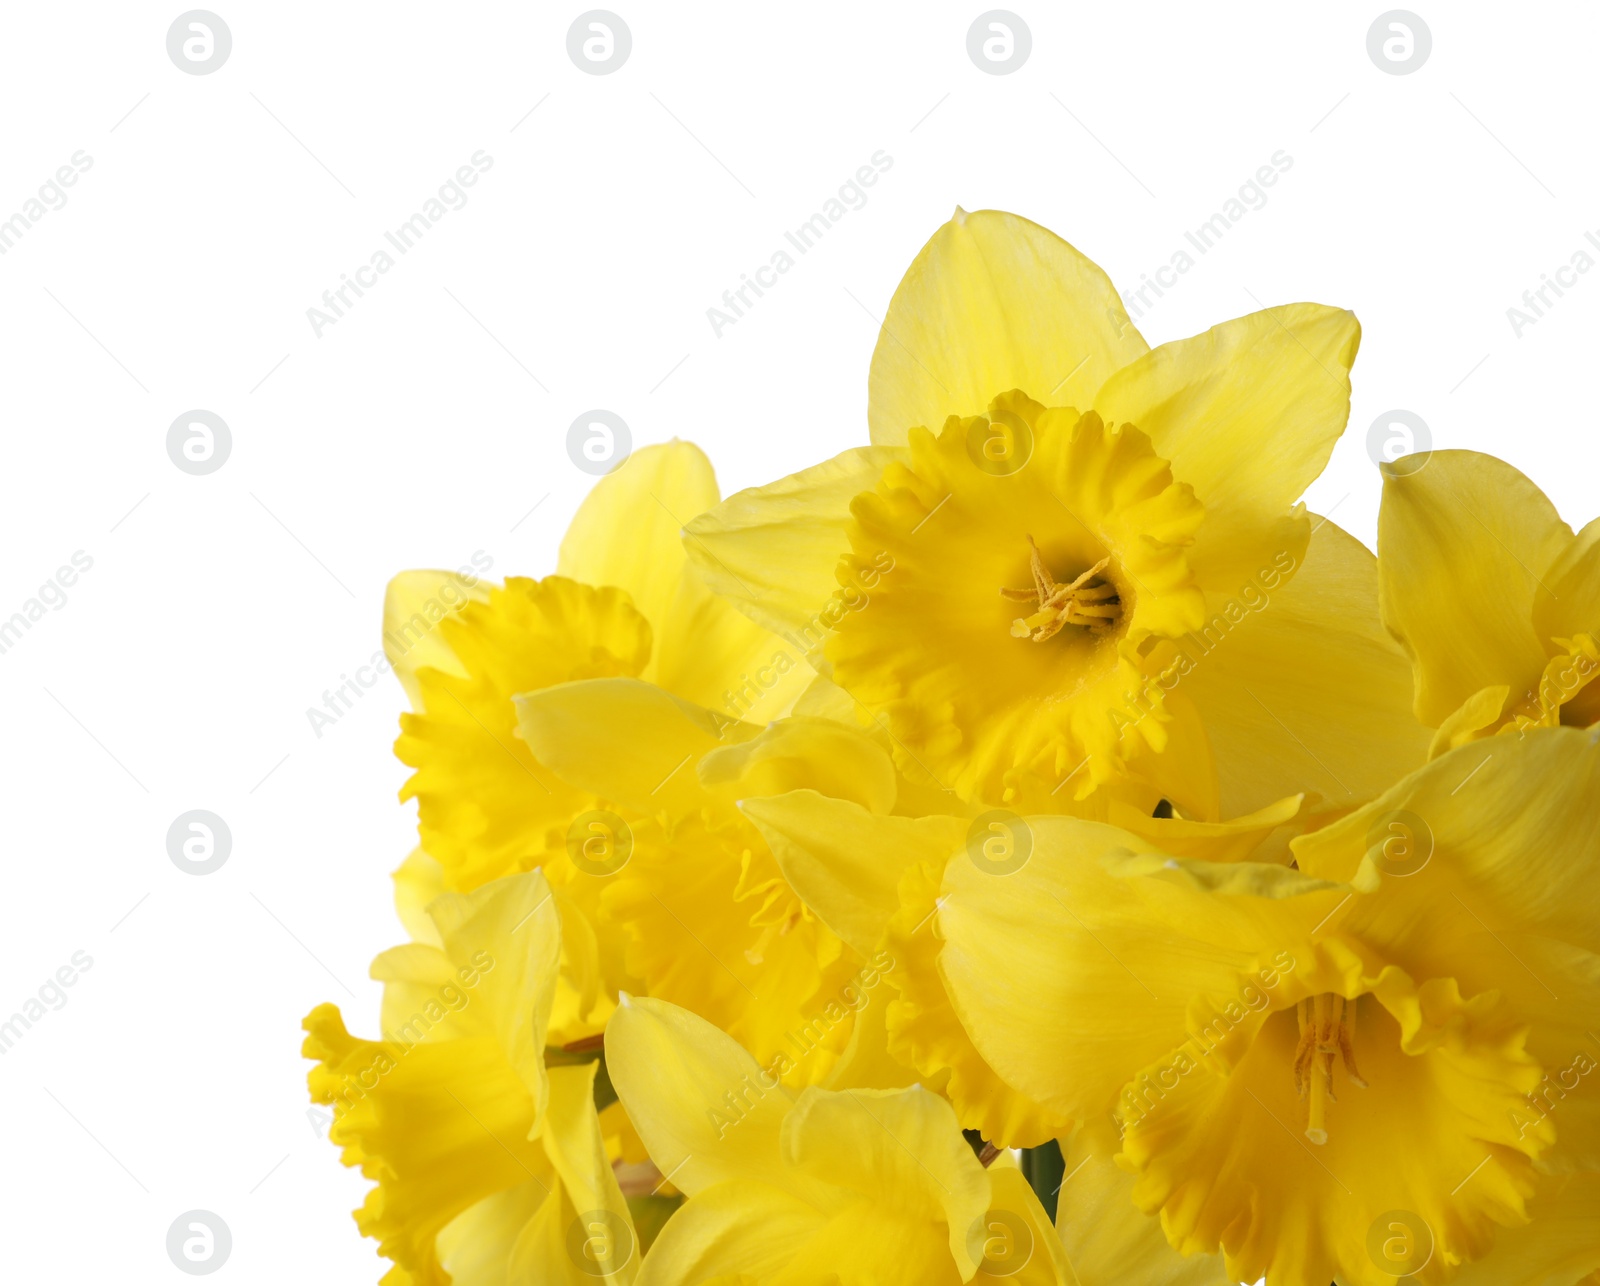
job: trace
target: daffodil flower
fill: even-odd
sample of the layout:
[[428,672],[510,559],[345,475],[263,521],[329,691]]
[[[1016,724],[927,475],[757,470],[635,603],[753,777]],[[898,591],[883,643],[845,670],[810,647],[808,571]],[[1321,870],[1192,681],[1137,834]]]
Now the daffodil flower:
[[[1092,1157],[1110,1154],[1134,1177],[1130,1196],[1184,1255],[1224,1255],[1230,1280],[1303,1286],[1449,1280],[1461,1265],[1482,1261],[1460,1280],[1570,1284],[1599,1266],[1600,1093],[1586,1079],[1600,1064],[1600,935],[1592,909],[1600,895],[1600,853],[1592,812],[1600,781],[1600,745],[1588,732],[1540,728],[1492,749],[1465,746],[1432,761],[1365,807],[1291,844],[1299,867],[1178,857],[1125,830],[1074,819],[1036,819],[1032,860],[1003,879],[960,861],[947,867],[938,922],[946,941],[939,961],[957,1012],[996,1072],[1048,1109],[1079,1123],[1073,1139]],[[1550,1238],[1520,1227],[1546,1211]],[[1067,1184],[1059,1219],[1074,1218]]]
[[794,892],[757,828],[741,812],[742,800],[797,790],[847,800],[870,813],[887,813],[897,800],[897,778],[890,756],[861,728],[810,715],[785,718],[764,729],[689,703],[650,683],[620,678],[569,683],[518,696],[521,739],[542,766],[570,788],[604,798],[617,844],[594,882],[604,887],[600,907],[605,923],[626,940],[626,970],[652,996],[668,999],[718,1024],[781,1076],[807,1084],[824,1080],[853,1038],[866,957],[850,951]]
[[679,533],[682,523],[718,501],[712,466],[696,446],[676,441],[641,449],[597,484],[578,511],[563,541],[557,574],[540,581],[511,576],[502,584],[466,584],[452,572],[418,571],[401,574],[388,587],[384,618],[385,651],[415,708],[403,717],[396,755],[415,770],[401,796],[418,800],[420,848],[395,875],[402,918],[426,935],[421,906],[444,890],[468,891],[503,875],[541,865],[554,890],[564,923],[567,956],[552,1026],[561,1043],[600,1032],[617,988],[626,983],[619,945],[599,929],[596,906],[602,884],[570,861],[571,832],[600,802],[594,793],[573,789],[542,765],[519,738],[513,696],[575,680],[607,676],[639,677],[715,709],[767,718],[790,705],[811,674],[802,657],[712,595],[686,566]]
[[891,300],[871,366],[868,409],[872,443],[768,486],[739,493],[688,524],[686,549],[708,583],[762,625],[793,642],[890,732],[903,770],[921,770],[964,798],[1051,810],[1120,778],[1140,778],[1191,817],[1241,816],[1303,789],[1352,804],[1370,798],[1423,758],[1426,736],[1408,716],[1404,660],[1376,621],[1374,560],[1357,542],[1295,503],[1323,468],[1345,424],[1359,327],[1350,312],[1307,303],[1264,310],[1152,351],[1126,318],[1106,274],[1054,234],[1009,213],[957,213],[919,253]]
[[593,1093],[599,1063],[546,1067],[544,1049],[560,957],[560,922],[548,884],[538,871],[490,882],[469,894],[445,894],[428,908],[441,946],[413,943],[385,953],[374,962],[373,976],[385,982],[381,1040],[353,1038],[334,1005],[321,1005],[306,1018],[305,1055],[319,1061],[308,1077],[313,1100],[334,1109],[328,1137],[343,1148],[343,1160],[377,1182],[355,1219],[395,1266],[382,1280],[388,1286],[500,1286],[509,1281],[632,1283],[640,1262],[633,1225],[602,1139]]
[[937,1286],[1008,1280],[1022,1286],[1066,1286],[1075,1279],[1044,1212],[1009,1156],[1001,1155],[986,1169],[963,1138],[948,1102],[922,1088],[831,1090],[811,1086],[795,1096],[729,1036],[683,1009],[653,998],[626,1002],[612,1020],[607,1044],[613,1082],[657,1164],[688,1197],[645,1258],[638,1286],[809,1286],[880,1286],[891,1281]]
[[1491,456],[1465,451],[1439,451],[1386,463],[1379,541],[1383,618],[1411,655],[1415,680],[1415,714],[1438,731],[1431,750],[1435,754],[1494,732],[1560,724],[1590,726],[1600,719],[1600,687],[1590,687],[1600,670],[1600,519],[1574,534],[1538,487],[1511,465]]

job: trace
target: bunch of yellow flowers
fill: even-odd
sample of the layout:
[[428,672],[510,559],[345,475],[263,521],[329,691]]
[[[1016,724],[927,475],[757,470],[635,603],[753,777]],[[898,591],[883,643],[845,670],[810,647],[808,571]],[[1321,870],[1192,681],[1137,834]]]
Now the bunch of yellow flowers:
[[391,1263],[384,1286],[636,1283],[640,1286],[956,1286],[960,1283],[1371,1286],[1395,1282],[1552,1286],[1600,1282],[1600,717],[1600,520],[1575,535],[1531,481],[1491,456],[1448,450],[1386,463],[1378,555],[1298,502],[1345,430],[1359,326],[1351,312],[1307,303],[1271,308],[1152,350],[1127,320],[1106,274],[1053,233],[1009,213],[958,213],[924,246],[893,296],[870,367],[867,445],[724,501],[705,455],[681,441],[642,449],[597,484],[562,542],[558,574],[437,596],[445,572],[399,575],[385,601],[385,646],[412,703],[396,747],[418,806],[420,844],[395,874],[397,908],[412,940],[379,956],[380,1038],[353,1037],[329,1004],[305,1018],[311,1089],[348,1164],[377,1181],[355,1219]]

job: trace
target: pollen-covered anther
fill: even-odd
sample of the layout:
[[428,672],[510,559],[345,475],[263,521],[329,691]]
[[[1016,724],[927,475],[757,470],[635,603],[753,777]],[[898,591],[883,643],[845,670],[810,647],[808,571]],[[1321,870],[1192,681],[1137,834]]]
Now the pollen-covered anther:
[[1357,999],[1346,1002],[1342,996],[1324,993],[1298,1002],[1297,1015],[1300,1035],[1293,1062],[1293,1072],[1296,1089],[1300,1097],[1310,1099],[1305,1136],[1318,1146],[1327,1142],[1326,1103],[1337,1101],[1333,1091],[1333,1064],[1336,1054],[1352,1083],[1366,1089],[1367,1083],[1360,1075],[1354,1059],[1352,1027]]
[[1067,625],[1081,626],[1097,636],[1114,628],[1121,618],[1121,601],[1116,587],[1101,576],[1109,562],[1109,557],[1103,558],[1069,583],[1056,582],[1030,535],[1030,561],[1034,584],[1030,589],[1001,588],[1000,595],[1011,601],[1036,602],[1038,610],[1027,617],[1014,620],[1009,631],[1015,638],[1027,638],[1036,643],[1046,642]]

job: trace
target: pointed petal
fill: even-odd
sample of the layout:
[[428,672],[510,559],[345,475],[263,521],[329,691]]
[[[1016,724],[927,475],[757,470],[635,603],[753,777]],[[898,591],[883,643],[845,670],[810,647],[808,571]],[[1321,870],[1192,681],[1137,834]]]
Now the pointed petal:
[[741,491],[687,525],[684,546],[690,561],[711,588],[766,629],[782,636],[808,658],[818,654],[828,631],[856,601],[840,588],[835,572],[841,556],[850,551],[851,500],[874,488],[886,467],[903,453],[894,448],[857,448],[767,486]]
[[445,894],[428,907],[452,963],[459,969],[472,969],[480,976],[472,1001],[486,1015],[509,1063],[534,1099],[536,1129],[548,1099],[548,1080],[542,1056],[560,962],[560,924],[551,889],[538,870],[493,881],[468,894]]
[[[605,1212],[627,1229],[627,1238],[622,1237],[614,1222],[605,1228],[612,1259],[622,1261],[618,1271],[605,1276],[614,1283],[632,1282],[639,1268],[638,1240],[628,1206],[620,1189],[606,1149],[594,1103],[594,1079],[600,1064],[596,1062],[550,1069],[550,1109],[543,1137],[545,1149],[562,1183],[563,1197],[581,1217],[592,1221],[596,1212]],[[583,1280],[585,1272],[571,1273],[572,1281]],[[563,1235],[560,1250],[567,1251],[567,1237]],[[578,1267],[566,1254],[567,1267]]]
[[[776,717],[801,691],[810,674],[792,650],[712,593],[686,562],[682,527],[719,503],[720,495],[711,463],[696,445],[677,440],[637,450],[621,467],[599,480],[573,519],[561,547],[559,573],[593,585],[612,585],[624,588],[653,627],[655,650],[642,675],[689,701],[712,708],[728,708],[723,695],[757,686],[742,702],[741,716],[755,706],[758,721]],[[781,672],[763,680],[758,674],[777,665],[782,657]]]
[[1163,345],[1111,376],[1094,398],[1094,408],[1108,422],[1133,422],[1149,436],[1158,455],[1170,461],[1174,478],[1191,486],[1207,512],[1188,558],[1197,575],[1209,583],[1224,566],[1234,573],[1241,549],[1253,558],[1272,555],[1271,533],[1326,464],[1349,416],[1350,371],[1360,339],[1360,326],[1351,312],[1316,304],[1290,304],[1226,322],[1192,338]]
[[[983,1270],[975,1280],[980,1283],[998,1278],[1015,1286],[1099,1286],[1077,1276],[1073,1263],[1057,1232],[1026,1179],[1008,1155],[997,1161],[989,1170],[992,1186],[991,1209],[987,1218],[992,1221],[995,1211],[1015,1214],[1027,1229],[1028,1247],[1011,1248],[1008,1238],[998,1243],[991,1239],[984,1245],[985,1257],[996,1271]],[[1025,1261],[1013,1271],[1007,1259],[1023,1259],[1022,1249],[1027,1251]],[[1162,1279],[1162,1286],[1187,1286],[1181,1282],[1172,1283]],[[998,1231],[990,1221],[989,1231]]]
[[1050,404],[1087,408],[1088,397],[1110,374],[1148,350],[1105,272],[1055,234],[1019,216],[989,209],[971,214],[959,210],[922,248],[896,289],[883,322],[869,376],[869,421],[873,443],[901,445],[913,425],[937,430],[949,415],[978,415],[996,395],[1018,387]]
[[[1301,869],[1310,875],[1379,889],[1384,896],[1362,899],[1361,934],[1382,949],[1417,953],[1444,944],[1445,952],[1422,973],[1456,975],[1463,966],[1454,934],[1479,930],[1465,906],[1493,924],[1541,935],[1600,954],[1600,925],[1592,909],[1600,903],[1600,840],[1593,804],[1600,795],[1600,744],[1591,732],[1559,727],[1491,738],[1460,747],[1423,766],[1372,803],[1320,831],[1296,839],[1291,845]],[[1508,987],[1517,981],[1500,955]]]
[[[691,1197],[728,1180],[779,1183],[779,1134],[792,1102],[788,1092],[735,1041],[710,1023],[677,1006],[649,998],[633,998],[619,1007],[610,1022],[606,1042],[608,1071],[619,1096],[653,1160],[673,1184]],[[814,1185],[802,1185],[802,1197]]]
[[1384,622],[1408,649],[1414,662],[1417,718],[1435,727],[1482,688],[1505,683],[1515,695],[1536,688],[1548,653],[1533,627],[1533,604],[1551,564],[1574,539],[1543,492],[1510,464],[1477,452],[1437,451],[1418,469],[1407,463],[1383,466],[1385,479],[1378,540]]
[[658,635],[666,621],[684,563],[681,532],[684,525],[717,503],[720,497],[713,469],[703,452],[691,443],[675,440],[638,449],[619,467],[598,481],[576,513],[560,546],[558,574],[595,586],[612,585],[626,590]]

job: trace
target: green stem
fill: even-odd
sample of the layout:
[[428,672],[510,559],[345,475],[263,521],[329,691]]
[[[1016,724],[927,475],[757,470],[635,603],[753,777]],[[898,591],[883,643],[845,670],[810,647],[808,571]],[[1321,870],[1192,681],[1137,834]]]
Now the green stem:
[[1064,1161],[1058,1142],[1052,1140],[1043,1145],[1023,1150],[1021,1161],[1022,1172],[1037,1196],[1053,1224],[1056,1219],[1058,1196],[1065,1172]]

